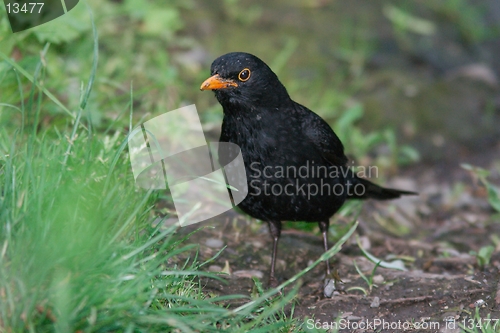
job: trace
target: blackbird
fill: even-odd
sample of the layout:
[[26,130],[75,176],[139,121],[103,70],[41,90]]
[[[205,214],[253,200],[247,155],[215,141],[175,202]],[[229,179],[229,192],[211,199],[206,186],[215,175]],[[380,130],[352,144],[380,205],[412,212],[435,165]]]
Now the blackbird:
[[[286,89],[268,65],[254,55],[240,52],[234,52],[220,56],[211,64],[211,76],[201,84],[200,90],[213,90],[217,99],[222,106],[224,115],[221,132],[220,141],[233,143],[240,147],[246,170],[246,177],[243,181],[248,190],[248,196],[237,206],[250,216],[267,222],[273,239],[273,248],[269,279],[270,286],[276,286],[275,269],[278,243],[281,231],[282,221],[295,221],[318,222],[323,238],[324,250],[328,250],[327,235],[330,217],[335,214],[347,199],[366,199],[371,198],[381,200],[398,198],[402,195],[412,195],[417,193],[381,187],[357,176],[352,169],[348,167],[343,145],[329,125],[317,114],[291,99]],[[334,292],[326,292],[326,285],[337,280],[336,273],[333,275],[327,260],[326,265],[325,294]],[[229,152],[219,152],[219,159],[223,166],[235,156]]]

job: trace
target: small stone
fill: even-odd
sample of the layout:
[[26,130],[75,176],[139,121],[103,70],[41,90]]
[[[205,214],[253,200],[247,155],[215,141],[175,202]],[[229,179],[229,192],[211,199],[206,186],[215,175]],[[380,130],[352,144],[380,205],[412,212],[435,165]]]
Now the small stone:
[[347,311],[348,312],[342,312],[340,315],[339,313],[340,317],[340,318],[344,318],[349,319],[349,317],[353,315],[353,314],[352,310],[351,312]]
[[374,297],[372,303],[370,305],[371,308],[378,308],[380,305],[380,301],[379,297]]
[[333,279],[325,279],[324,286],[324,296],[328,298],[331,298],[336,288],[335,287],[335,280]]
[[264,246],[264,244],[260,241],[256,240],[252,242],[252,246],[255,248],[263,248]]
[[212,272],[220,272],[222,271],[222,267],[221,267],[217,265],[210,265],[208,268],[209,271]]
[[383,276],[379,274],[380,275],[375,275],[373,278],[373,283],[378,284],[382,284],[384,281],[385,280]]
[[361,236],[360,238],[359,236],[360,243],[363,249],[366,250],[370,250],[371,246],[371,243],[368,237],[366,236]]
[[420,214],[428,216],[429,215],[432,213],[432,209],[426,204],[424,203],[419,205],[418,210],[420,213]]
[[233,275],[239,278],[249,278],[256,277],[260,279],[262,279],[264,275],[263,272],[256,270],[239,270],[234,272],[233,271]]
[[224,244],[222,240],[213,238],[210,238],[206,240],[205,245],[212,248],[221,248]]
[[486,302],[482,299],[480,299],[475,302],[474,303],[474,307],[476,308],[480,307],[484,307],[486,306]]

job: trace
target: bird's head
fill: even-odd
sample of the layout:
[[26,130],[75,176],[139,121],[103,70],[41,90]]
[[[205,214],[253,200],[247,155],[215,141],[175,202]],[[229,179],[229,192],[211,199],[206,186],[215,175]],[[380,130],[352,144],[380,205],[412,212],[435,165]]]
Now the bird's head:
[[236,52],[232,52],[221,56],[213,61],[211,68],[211,77],[204,81],[199,89],[204,90],[213,90],[218,100],[224,108],[228,108],[235,107],[239,109],[250,109],[258,107],[277,108],[287,104],[290,99],[285,87],[281,83],[275,73],[261,60],[257,57],[248,53]]

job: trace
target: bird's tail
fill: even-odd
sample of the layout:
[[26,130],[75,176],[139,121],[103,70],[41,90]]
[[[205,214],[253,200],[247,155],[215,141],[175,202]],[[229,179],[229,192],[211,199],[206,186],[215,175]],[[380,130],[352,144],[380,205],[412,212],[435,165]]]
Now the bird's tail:
[[348,192],[348,199],[365,199],[388,200],[398,198],[404,195],[418,195],[418,193],[414,192],[395,189],[388,188],[384,188],[373,183],[365,179],[354,176],[348,180],[351,181],[353,186],[353,190]]

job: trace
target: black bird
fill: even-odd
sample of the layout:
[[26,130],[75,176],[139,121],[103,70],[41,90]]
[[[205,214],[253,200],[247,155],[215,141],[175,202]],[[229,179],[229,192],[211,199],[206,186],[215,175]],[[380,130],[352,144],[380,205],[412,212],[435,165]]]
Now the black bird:
[[[213,90],[224,112],[220,141],[234,143],[240,147],[245,165],[246,177],[244,186],[248,188],[248,196],[237,206],[253,217],[267,222],[274,241],[269,281],[270,286],[276,286],[275,269],[278,242],[280,235],[282,221],[297,221],[318,222],[322,233],[325,252],[328,248],[327,235],[330,217],[340,209],[346,199],[366,199],[371,198],[382,200],[398,198],[402,195],[411,195],[417,193],[393,189],[383,188],[355,175],[348,167],[343,145],[329,125],[318,115],[304,106],[293,101],[285,88],[276,75],[262,60],[248,53],[236,52],[220,56],[211,64],[211,77],[202,83],[200,90]],[[328,260],[326,266],[326,282],[332,276]],[[219,151],[219,159],[231,159],[231,152],[223,154]],[[223,166],[226,161],[220,161]]]

